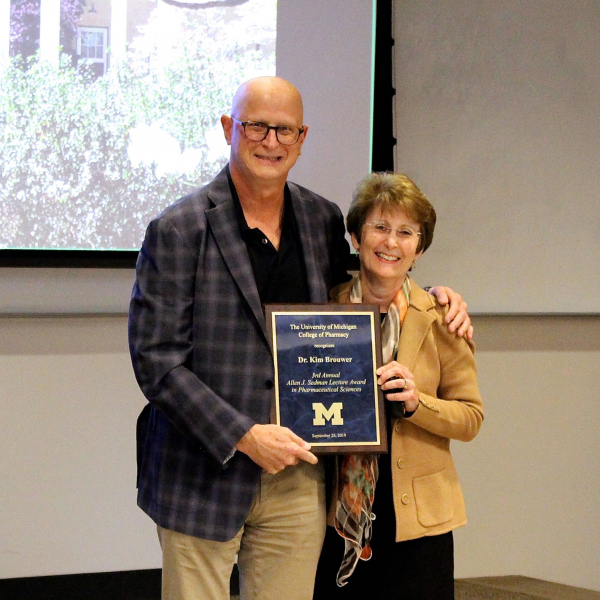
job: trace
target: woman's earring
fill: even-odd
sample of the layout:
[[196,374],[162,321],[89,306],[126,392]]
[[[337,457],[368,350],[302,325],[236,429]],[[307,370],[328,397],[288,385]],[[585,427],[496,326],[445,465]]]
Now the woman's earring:
[[412,264],[409,270],[411,271],[416,270],[417,261],[415,259]]

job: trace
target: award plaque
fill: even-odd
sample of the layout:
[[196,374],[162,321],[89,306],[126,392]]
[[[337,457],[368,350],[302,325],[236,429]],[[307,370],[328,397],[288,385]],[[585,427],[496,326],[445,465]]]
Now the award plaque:
[[383,396],[377,384],[376,370],[381,363],[379,306],[358,304],[297,304],[293,305],[265,305],[266,321],[274,358],[275,376],[275,397],[272,422],[289,428],[311,445],[312,453],[387,453],[387,440]]

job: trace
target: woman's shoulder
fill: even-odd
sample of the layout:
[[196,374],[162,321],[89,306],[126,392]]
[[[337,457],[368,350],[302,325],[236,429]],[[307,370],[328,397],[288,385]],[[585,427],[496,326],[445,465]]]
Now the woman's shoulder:
[[433,319],[432,326],[434,337],[439,342],[443,339],[445,344],[455,347],[465,344],[474,352],[474,343],[465,336],[460,337],[448,330],[448,325],[445,320],[446,315],[450,306],[441,306],[437,301],[436,297],[423,289],[417,285],[411,280],[411,289],[410,304],[419,310],[428,314]]
[[432,316],[437,320],[443,319],[445,315],[445,311],[446,307],[441,307],[437,302],[435,296],[434,296],[422,288],[411,279],[410,282],[410,305],[422,312],[426,312]]

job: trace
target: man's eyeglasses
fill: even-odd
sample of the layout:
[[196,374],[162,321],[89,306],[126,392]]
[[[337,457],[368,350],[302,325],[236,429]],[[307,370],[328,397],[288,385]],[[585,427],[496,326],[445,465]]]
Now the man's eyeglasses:
[[261,122],[245,121],[241,121],[237,118],[231,117],[233,121],[239,124],[243,127],[245,136],[252,141],[263,141],[268,135],[271,130],[275,130],[276,137],[279,143],[286,145],[292,145],[296,143],[305,129],[287,125],[272,126]]
[[365,225],[371,230],[372,234],[383,239],[388,237],[393,232],[395,233],[396,239],[402,242],[413,240],[417,240],[421,233],[417,231],[413,228],[407,225],[404,225],[394,231],[386,221],[375,221],[373,222],[366,222]]

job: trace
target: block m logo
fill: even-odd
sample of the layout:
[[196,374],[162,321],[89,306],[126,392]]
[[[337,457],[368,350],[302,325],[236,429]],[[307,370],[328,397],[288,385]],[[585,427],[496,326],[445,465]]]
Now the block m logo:
[[312,406],[314,413],[313,425],[318,426],[324,426],[329,419],[332,425],[343,425],[344,421],[341,415],[341,412],[343,408],[343,403],[339,402],[333,402],[329,410],[325,408],[324,404],[320,403],[313,403]]

